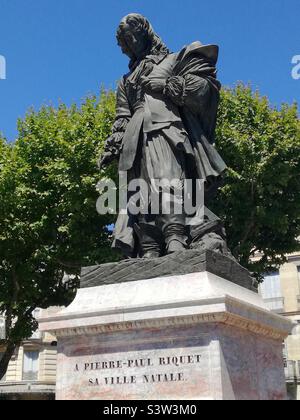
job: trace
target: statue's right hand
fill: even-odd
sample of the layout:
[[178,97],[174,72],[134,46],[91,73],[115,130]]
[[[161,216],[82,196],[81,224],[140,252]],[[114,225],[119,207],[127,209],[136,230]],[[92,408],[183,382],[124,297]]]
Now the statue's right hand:
[[100,158],[98,162],[98,166],[100,170],[102,170],[106,168],[112,161],[113,160],[112,157],[111,153],[104,153]]

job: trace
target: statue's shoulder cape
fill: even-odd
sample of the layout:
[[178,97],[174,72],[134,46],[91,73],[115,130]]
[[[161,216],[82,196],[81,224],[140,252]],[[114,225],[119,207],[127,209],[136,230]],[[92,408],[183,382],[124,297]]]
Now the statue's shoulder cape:
[[179,52],[177,59],[177,61],[184,61],[191,55],[197,54],[203,58],[208,60],[209,62],[215,66],[217,64],[219,53],[219,47],[216,45],[203,45],[200,41],[196,41],[185,47]]

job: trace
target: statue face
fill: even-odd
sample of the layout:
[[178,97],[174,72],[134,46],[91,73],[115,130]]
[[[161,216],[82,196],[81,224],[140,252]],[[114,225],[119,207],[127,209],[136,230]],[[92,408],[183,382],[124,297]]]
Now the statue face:
[[119,38],[121,39],[118,39],[118,45],[119,45],[121,49],[123,54],[127,55],[130,59],[134,58],[134,56],[133,52],[132,52],[127,44],[123,38]]
[[134,32],[130,27],[126,27],[123,31],[121,36],[118,41],[118,43],[121,48],[123,53],[127,55],[130,59],[139,58],[144,52],[147,47],[147,41],[144,35],[140,33]]

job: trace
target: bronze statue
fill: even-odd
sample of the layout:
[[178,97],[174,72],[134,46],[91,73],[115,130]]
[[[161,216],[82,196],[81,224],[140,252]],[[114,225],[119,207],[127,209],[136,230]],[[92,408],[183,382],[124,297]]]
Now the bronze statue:
[[[114,247],[121,248],[124,254],[130,257],[153,258],[191,248],[211,249],[228,254],[224,232],[220,220],[209,212],[200,225],[188,225],[185,211],[179,212],[173,211],[178,192],[184,188],[184,179],[203,180],[205,187],[205,205],[209,204],[221,183],[226,166],[214,146],[214,136],[221,84],[217,79],[216,65],[219,49],[214,45],[202,45],[199,41],[185,47],[178,53],[171,53],[153,29],[147,19],[138,14],[131,14],[122,19],[117,32],[118,43],[122,50],[130,59],[129,71],[119,83],[117,95],[117,113],[111,137],[107,140],[104,154],[101,159],[100,167],[104,167],[115,159],[119,159],[119,170],[127,173],[129,179],[143,179],[151,189],[153,179],[179,180],[176,191],[161,192],[164,198],[161,204],[159,214],[145,214],[133,215],[129,212],[119,215],[114,232]],[[165,202],[172,211],[164,212]],[[144,205],[150,207],[151,202]]]

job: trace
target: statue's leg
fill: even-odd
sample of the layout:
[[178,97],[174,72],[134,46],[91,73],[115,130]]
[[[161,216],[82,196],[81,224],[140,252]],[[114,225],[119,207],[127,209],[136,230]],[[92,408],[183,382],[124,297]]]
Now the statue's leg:
[[145,258],[157,258],[161,256],[162,252],[163,243],[163,239],[160,230],[157,228],[156,223],[154,218],[151,218],[144,215],[140,215],[138,219],[138,223],[135,224],[134,229],[139,241],[140,249],[140,257]]
[[[183,200],[184,196],[184,182],[186,175],[184,153],[175,146],[177,136],[181,135],[180,130],[168,128],[169,136],[162,130],[146,134],[144,139],[141,163],[141,178],[146,181],[149,187],[149,213],[145,219],[148,226],[147,233],[152,224],[152,230],[155,226],[160,233],[161,237],[160,249],[162,254],[184,250],[187,248],[188,238],[186,228],[186,219]],[[177,141],[181,140],[180,136]],[[153,218],[150,224],[151,217]]]
[[168,254],[185,250],[188,246],[188,239],[186,225],[186,216],[184,208],[184,196],[185,174],[185,165],[184,158],[179,151],[175,151],[166,143],[163,150],[168,149],[168,164],[165,164],[160,171],[160,210],[156,220],[156,224],[160,229],[164,238],[165,248],[165,252]]
[[163,191],[161,197],[161,210],[156,222],[162,232],[166,248],[166,253],[169,254],[184,250],[188,247],[188,239],[186,227],[186,216],[184,211],[183,198],[184,191],[183,182],[180,182],[178,186],[172,191]]

